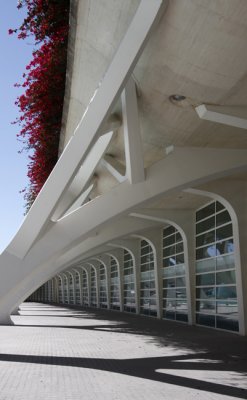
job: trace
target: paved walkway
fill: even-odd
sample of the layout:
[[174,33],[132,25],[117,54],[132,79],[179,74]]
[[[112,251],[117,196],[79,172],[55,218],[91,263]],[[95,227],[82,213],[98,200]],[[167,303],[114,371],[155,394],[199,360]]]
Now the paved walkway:
[[13,316],[14,326],[0,326],[0,400],[48,400],[52,399],[63,400],[158,400],[162,399],[177,400],[199,399],[197,400],[247,399],[247,338],[222,332],[136,316],[101,310],[81,310],[34,303],[26,303],[21,306],[21,316]]

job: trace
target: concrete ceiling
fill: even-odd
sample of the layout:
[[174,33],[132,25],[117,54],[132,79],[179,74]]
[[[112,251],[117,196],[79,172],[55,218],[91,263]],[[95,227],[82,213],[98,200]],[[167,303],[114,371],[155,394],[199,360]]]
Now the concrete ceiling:
[[[133,73],[138,87],[138,103],[145,167],[149,166],[166,156],[166,146],[188,146],[222,148],[247,148],[247,132],[243,129],[200,119],[195,111],[195,107],[201,104],[231,107],[231,113],[247,118],[247,54],[246,50],[247,28],[247,0],[173,0],[168,2],[168,7],[151,37]],[[101,81],[131,21],[140,2],[139,0],[86,0],[74,2],[74,13],[75,19],[72,23],[68,65],[68,80],[64,111],[64,127],[61,138],[61,149],[65,146],[74,131],[90,100]],[[116,180],[100,166],[96,172],[98,184],[90,197],[96,197],[117,184]],[[125,159],[122,128],[120,126],[107,152],[123,163]],[[177,193],[173,199],[177,207],[196,207],[200,199],[192,200],[192,196]],[[180,102],[171,101],[170,96],[175,94],[184,95],[185,99]],[[156,207],[169,207],[170,198],[157,203]],[[117,101],[114,111],[121,115],[121,102]]]

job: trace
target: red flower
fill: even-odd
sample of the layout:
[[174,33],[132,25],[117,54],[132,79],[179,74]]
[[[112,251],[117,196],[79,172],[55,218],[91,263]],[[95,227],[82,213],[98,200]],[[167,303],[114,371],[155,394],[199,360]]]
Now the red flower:
[[[20,9],[25,4],[27,8],[27,16],[19,29],[18,38],[23,39],[30,35],[34,35],[38,48],[33,51],[33,58],[26,68],[27,72],[23,74],[24,81],[21,86],[25,89],[25,93],[18,97],[16,103],[21,114],[17,121],[21,127],[18,137],[22,138],[25,150],[32,150],[32,155],[29,156],[30,162],[28,165],[28,175],[30,182],[28,188],[24,189],[25,193],[24,197],[27,201],[26,205],[27,211],[38,194],[57,161],[59,138],[61,126],[66,68],[68,26],[69,4],[69,0],[24,0],[18,4]],[[10,30],[12,33],[17,31]]]

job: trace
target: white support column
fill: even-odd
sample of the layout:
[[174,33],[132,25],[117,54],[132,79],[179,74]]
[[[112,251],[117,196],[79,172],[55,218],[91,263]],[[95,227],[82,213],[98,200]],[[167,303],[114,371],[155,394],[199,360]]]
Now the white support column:
[[124,137],[125,148],[126,170],[126,176],[129,182],[133,184],[141,182],[145,179],[142,144],[141,137],[139,121],[138,108],[135,83],[132,76],[127,83],[122,95],[122,111],[123,115]]

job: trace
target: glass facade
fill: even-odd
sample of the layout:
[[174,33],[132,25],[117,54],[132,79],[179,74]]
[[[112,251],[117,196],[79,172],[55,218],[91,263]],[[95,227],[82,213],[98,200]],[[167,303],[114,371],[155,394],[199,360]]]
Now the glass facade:
[[[87,306],[89,305],[88,286],[88,277],[87,273],[83,268],[82,275],[82,304]],[[92,284],[92,270],[91,273],[91,291],[93,287],[93,297],[92,296],[92,291],[91,294],[91,301],[92,299],[92,298],[95,299],[95,303],[97,306],[96,294],[96,278],[93,278],[95,280],[93,283],[94,286],[95,285],[95,290],[93,285]]]
[[234,245],[232,225],[230,214],[222,204],[217,201],[214,201],[197,211],[196,216],[196,324],[203,325],[225,330],[238,331],[238,312],[236,282],[234,252]]
[[184,245],[182,237],[176,228],[172,226],[167,226],[163,231],[163,265],[162,269],[163,295],[163,318],[186,322],[188,322],[188,309],[185,274],[184,251]]
[[[97,307],[97,288],[96,273],[93,267],[91,267],[91,276],[90,274],[91,282],[91,290],[90,305],[93,307]],[[83,292],[83,303],[84,301],[84,290]]]
[[104,265],[102,264],[100,264],[99,273],[99,296],[100,308],[107,308],[107,290],[106,273],[106,269]]
[[75,303],[76,305],[80,305],[81,303],[81,298],[80,281],[80,276],[78,272],[76,272],[75,275]]
[[128,312],[132,312],[135,313],[136,311],[136,304],[135,295],[136,297],[135,288],[134,266],[133,256],[125,249],[124,250],[123,268],[124,280],[124,293],[123,291],[124,299],[124,311]]
[[72,274],[69,274],[69,304],[74,304],[74,283]]
[[63,303],[63,293],[62,284],[62,280],[59,276],[58,281],[58,291],[59,303]]
[[113,309],[120,310],[120,288],[119,271],[117,261],[115,258],[111,257],[110,264],[110,308]]
[[67,304],[69,303],[69,298],[68,293],[69,289],[68,284],[68,280],[66,276],[64,276],[63,281],[63,285],[64,299],[64,303]]
[[140,314],[151,316],[157,316],[157,304],[156,295],[154,263],[154,255],[153,250],[150,244],[145,240],[141,240],[140,249]]

